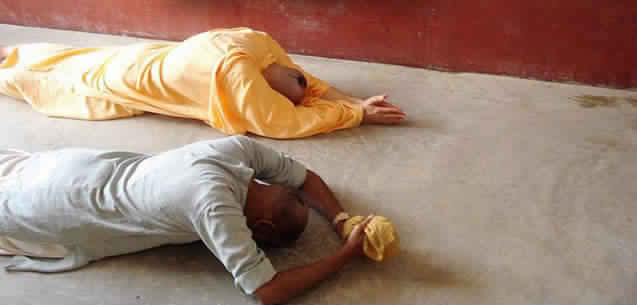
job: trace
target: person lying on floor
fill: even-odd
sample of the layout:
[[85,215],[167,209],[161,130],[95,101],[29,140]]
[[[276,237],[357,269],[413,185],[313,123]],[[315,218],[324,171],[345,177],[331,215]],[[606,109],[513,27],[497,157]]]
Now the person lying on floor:
[[[343,234],[348,216],[323,180],[319,176],[288,156],[243,136],[233,136],[215,140],[199,142],[154,155],[129,152],[82,149],[66,149],[35,153],[8,150],[0,151],[0,250],[5,255],[16,255],[6,268],[10,271],[59,272],[77,269],[101,258],[126,254],[164,245],[189,243],[200,239],[233,276],[237,287],[246,293],[253,295],[264,304],[279,304],[304,291],[363,254],[364,229],[371,217],[348,233]],[[308,223],[308,207],[315,208],[331,221],[336,232],[343,235],[344,244],[341,249],[315,263],[277,272],[257,244],[286,247],[298,239]]]
[[362,123],[377,124],[395,124],[405,119],[405,113],[396,106],[388,102],[385,95],[362,99],[347,95],[309,74],[296,65],[279,44],[266,33],[245,28],[214,30],[196,35],[182,42],[148,42],[116,47],[92,48],[75,48],[63,45],[41,43],[2,47],[0,56],[6,57],[0,64],[0,93],[26,101],[36,110],[50,116],[90,120],[103,120],[130,117],[147,112],[200,120],[228,135],[251,133],[272,138],[299,138],[358,126]]

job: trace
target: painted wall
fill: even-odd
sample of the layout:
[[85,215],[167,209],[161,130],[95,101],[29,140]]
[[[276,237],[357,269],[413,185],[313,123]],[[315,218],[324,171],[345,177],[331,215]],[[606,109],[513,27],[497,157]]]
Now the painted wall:
[[81,0],[0,0],[0,22],[7,23],[177,40],[216,27],[248,26],[268,32],[291,52],[313,55],[399,64],[445,70],[493,73],[550,80],[578,82],[615,87],[637,87],[637,0],[545,0],[527,1],[505,0],[460,1],[446,0],[397,0],[393,1],[359,0]]

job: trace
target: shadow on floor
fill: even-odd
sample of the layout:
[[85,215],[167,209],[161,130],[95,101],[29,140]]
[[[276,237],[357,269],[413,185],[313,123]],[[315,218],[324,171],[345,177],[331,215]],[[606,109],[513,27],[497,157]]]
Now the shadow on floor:
[[417,283],[429,288],[449,287],[466,288],[475,288],[480,286],[478,282],[468,277],[471,272],[468,270],[463,270],[463,267],[458,264],[442,258],[434,254],[425,254],[408,249],[402,249],[400,254],[384,264],[379,265],[379,268],[384,275],[386,280],[401,282]]

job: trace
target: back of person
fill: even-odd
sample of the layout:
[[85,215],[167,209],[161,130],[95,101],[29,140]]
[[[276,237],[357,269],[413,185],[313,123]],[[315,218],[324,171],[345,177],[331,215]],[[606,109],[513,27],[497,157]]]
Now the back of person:
[[128,152],[81,149],[66,149],[25,155],[20,161],[12,164],[14,170],[5,172],[0,183],[0,196],[1,212],[0,233],[21,241],[57,244],[67,247],[79,247],[91,259],[133,252],[166,244],[191,242],[198,239],[188,218],[198,197],[211,189],[203,184],[209,184],[201,178],[201,173],[219,172],[212,164],[201,164],[204,151],[196,148],[206,146],[195,144],[154,156]]
[[89,236],[100,236],[104,241],[113,238],[113,231],[109,228],[116,225],[122,234],[134,235],[139,225],[132,216],[140,212],[135,205],[137,194],[128,192],[125,181],[133,168],[143,162],[148,157],[140,154],[121,152],[112,152],[82,149],[66,149],[32,154],[20,163],[20,171],[12,174],[13,185],[10,189],[1,193],[0,197],[3,207],[2,215],[5,220],[0,224],[2,232],[17,232],[10,237],[26,241],[34,241],[67,245],[88,243]]
[[[64,45],[45,43],[19,45],[0,67],[0,93],[25,100],[37,110],[52,116],[97,120],[124,117],[149,112],[210,122],[209,103],[212,83],[226,56],[230,54],[243,54],[262,69],[276,60],[270,47],[271,41],[265,33],[245,28],[215,30],[194,35],[182,42],[145,42],[122,46],[91,48],[75,48]],[[256,76],[245,75],[245,79],[250,80]]]
[[[100,48],[73,48],[59,45],[39,44],[22,45],[15,47],[0,65],[0,93],[25,100],[36,110],[50,116],[91,120],[105,120],[129,117],[147,112],[200,120],[226,134],[232,135],[250,133],[273,138],[299,138],[358,126],[363,122],[389,124],[404,120],[404,113],[385,101],[385,96],[377,96],[364,101],[333,90],[328,84],[304,71],[292,61],[283,48],[266,33],[245,28],[215,30],[198,34],[182,42],[146,42],[123,46]],[[275,64],[297,76],[280,83],[272,79],[272,69],[265,70]]]
[[202,215],[231,213],[233,221],[245,226],[242,213],[249,184],[255,176],[254,164],[250,162],[255,152],[251,141],[244,138],[230,137],[221,139],[199,142],[155,155],[128,152],[84,149],[66,149],[32,154],[5,150],[0,156],[0,204],[0,235],[24,242],[62,245],[81,258],[75,267],[99,258],[134,252],[168,244],[182,244],[206,238],[215,230],[214,221],[225,221],[225,216],[217,217],[210,223],[202,222]]

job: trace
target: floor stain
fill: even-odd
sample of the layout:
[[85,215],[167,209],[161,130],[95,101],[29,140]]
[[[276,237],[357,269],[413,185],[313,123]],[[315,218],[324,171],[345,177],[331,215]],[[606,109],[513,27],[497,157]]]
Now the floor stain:
[[634,97],[626,97],[625,100],[630,104],[635,107],[637,107],[637,96],[632,96]]
[[616,148],[620,145],[618,143],[615,139],[604,137],[589,137],[585,139],[591,143],[609,147],[610,148]]
[[592,136],[585,139],[585,140],[590,143],[598,146],[602,148],[602,152],[615,151],[630,151],[631,145],[613,138],[608,137],[596,136]]
[[586,95],[578,95],[580,96],[571,97],[570,99],[578,103],[582,107],[586,108],[605,107],[614,107],[618,105],[618,102],[623,101],[637,108],[637,96],[627,97],[608,96]]
[[572,97],[571,99],[578,103],[581,107],[588,108],[593,108],[602,106],[605,107],[612,107],[616,106],[619,99],[618,97],[605,96],[585,95],[579,95],[581,96]]

